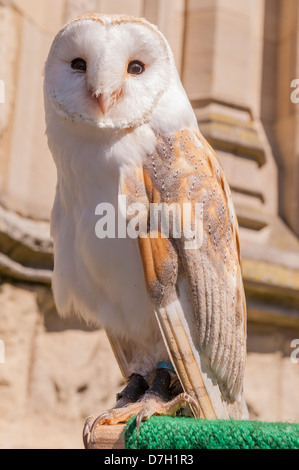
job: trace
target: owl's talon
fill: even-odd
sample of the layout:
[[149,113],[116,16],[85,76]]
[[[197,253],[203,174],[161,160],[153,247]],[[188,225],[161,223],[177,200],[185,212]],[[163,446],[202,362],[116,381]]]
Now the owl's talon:
[[95,416],[89,416],[86,420],[84,425],[83,432],[83,441],[85,449],[88,449],[88,447],[90,440],[92,423],[94,422]]
[[136,418],[136,427],[137,433],[139,433],[140,425],[143,420],[143,419],[145,415],[145,411],[143,410],[141,410],[138,414]]
[[147,420],[154,414],[155,414],[155,410],[153,407],[151,412],[150,410],[149,412],[149,408],[148,406],[144,406],[140,411],[137,416],[136,419],[136,425],[137,435],[139,432],[140,426],[142,421]]
[[94,442],[94,438],[93,440],[94,435],[94,431],[96,426],[101,423],[101,424],[105,424],[105,421],[110,419],[111,413],[112,412],[104,412],[95,419],[91,427],[90,432],[90,441],[93,442]]
[[[180,395],[183,401],[184,403],[185,401],[185,406],[191,405],[196,413],[198,419],[200,416],[200,408],[198,402],[192,397],[188,394],[184,392]],[[183,403],[182,406],[183,407],[184,407]]]

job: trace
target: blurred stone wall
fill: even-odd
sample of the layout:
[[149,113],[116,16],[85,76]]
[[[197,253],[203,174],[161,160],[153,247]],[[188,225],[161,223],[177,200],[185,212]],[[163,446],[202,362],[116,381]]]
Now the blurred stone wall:
[[217,151],[230,183],[240,225],[243,272],[248,304],[248,355],[245,384],[245,392],[252,419],[298,421],[299,353],[291,361],[291,342],[299,337],[299,140],[299,104],[291,102],[291,82],[299,76],[299,0],[118,0],[0,0],[0,80],[5,88],[5,102],[0,104],[0,337],[2,347],[0,361],[0,448],[30,447],[80,448],[82,427],[86,416],[111,406],[123,382],[104,331],[96,330],[75,319],[63,321],[58,317],[51,293],[52,245],[49,234],[49,216],[55,191],[56,171],[46,144],[42,94],[43,68],[53,36],[68,19],[84,12],[126,13],[144,17],[158,25],[171,44],[182,80],[196,113],[201,131]]

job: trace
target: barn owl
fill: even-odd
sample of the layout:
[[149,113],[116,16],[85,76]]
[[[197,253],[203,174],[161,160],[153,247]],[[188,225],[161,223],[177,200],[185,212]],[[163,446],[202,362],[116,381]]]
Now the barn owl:
[[[217,156],[200,132],[195,115],[180,80],[169,44],[160,31],[146,20],[123,15],[117,16],[90,14],[76,18],[64,26],[54,39],[45,66],[44,94],[47,138],[57,169],[57,189],[51,219],[51,232],[54,242],[53,292],[58,311],[63,316],[75,314],[89,321],[97,322],[106,331],[119,366],[128,383],[118,394],[114,408],[88,418],[84,428],[84,439],[88,446],[97,425],[125,422],[133,415],[137,415],[137,425],[155,413],[173,415],[184,406],[195,415],[208,419],[247,418],[247,411],[243,393],[243,380],[246,351],[246,306],[241,273],[238,225],[229,187]],[[95,228],[100,217],[97,209],[101,203],[116,209],[109,213],[117,218],[117,226],[126,227],[134,218],[134,208],[141,207],[139,218],[146,222],[134,237],[123,231],[99,235]],[[162,227],[148,223],[152,206],[165,207],[175,205],[170,221],[179,220],[175,237],[172,224],[167,235]],[[186,204],[190,206],[189,217],[178,219],[180,209]],[[190,230],[184,231],[188,221]]]

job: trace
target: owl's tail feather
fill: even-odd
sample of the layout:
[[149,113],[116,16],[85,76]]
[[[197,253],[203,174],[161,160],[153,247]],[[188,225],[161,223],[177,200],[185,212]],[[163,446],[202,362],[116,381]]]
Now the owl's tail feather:
[[249,418],[249,414],[246,402],[244,396],[243,392],[242,394],[239,399],[238,399],[232,403],[227,403],[226,406],[229,414],[229,418],[231,419],[240,420],[248,420]]
[[233,402],[226,401],[222,394],[218,383],[206,357],[196,346],[193,340],[193,336],[190,331],[191,322],[186,320],[187,313],[182,307],[179,298],[165,307],[157,308],[156,315],[164,341],[173,364],[184,391],[197,400],[200,408],[201,418],[210,419],[247,419],[248,415],[246,411],[247,409],[243,396]]

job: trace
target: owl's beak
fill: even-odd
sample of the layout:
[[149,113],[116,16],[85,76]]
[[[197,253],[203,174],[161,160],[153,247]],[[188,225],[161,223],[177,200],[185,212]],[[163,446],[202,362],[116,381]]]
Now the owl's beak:
[[107,95],[108,94],[99,94],[96,98],[99,105],[102,113],[103,115],[104,116],[107,112],[113,105],[117,100],[120,94],[120,92],[121,91],[117,90],[111,94]]
[[[107,110],[108,110],[109,106],[110,102],[109,104],[110,99],[108,100],[106,95],[101,94],[97,97],[97,101],[100,107],[102,114],[105,115]],[[110,98],[109,96],[108,98]]]

